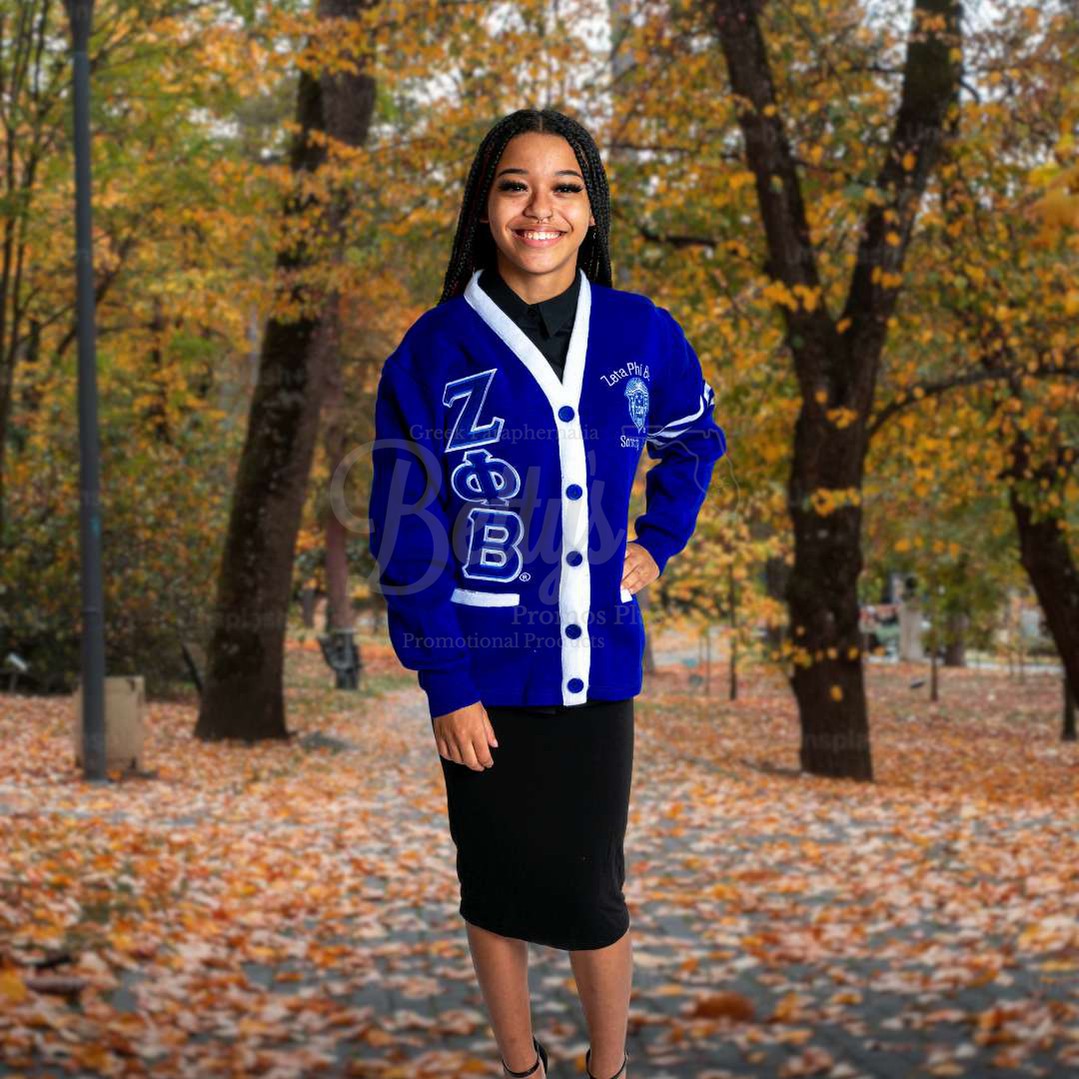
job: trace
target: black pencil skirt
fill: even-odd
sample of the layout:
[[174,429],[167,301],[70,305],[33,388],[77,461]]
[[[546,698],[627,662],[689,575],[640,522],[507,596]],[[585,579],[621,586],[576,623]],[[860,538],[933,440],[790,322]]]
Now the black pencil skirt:
[[450,833],[456,847],[456,866],[461,895],[459,912],[466,921],[498,934],[566,950],[598,949],[614,943],[629,929],[630,919],[623,893],[625,876],[624,849],[632,775],[634,732],[634,698],[617,701],[589,701],[581,705],[530,709],[516,706],[486,706],[499,745],[491,748],[494,766],[478,771],[440,756],[445,779]]

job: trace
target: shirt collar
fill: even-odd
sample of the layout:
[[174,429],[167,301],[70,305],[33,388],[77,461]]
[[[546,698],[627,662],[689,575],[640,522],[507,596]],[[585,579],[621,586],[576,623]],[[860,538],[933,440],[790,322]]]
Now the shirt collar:
[[508,285],[493,264],[484,268],[478,282],[485,292],[517,322],[531,318],[540,320],[548,336],[552,336],[573,319],[576,312],[580,282],[580,269],[575,272],[573,283],[561,293],[536,304],[529,304]]

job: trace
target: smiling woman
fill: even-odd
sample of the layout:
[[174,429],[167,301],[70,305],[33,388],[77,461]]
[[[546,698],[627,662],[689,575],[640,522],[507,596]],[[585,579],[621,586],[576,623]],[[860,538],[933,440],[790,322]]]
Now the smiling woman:
[[577,252],[595,221],[582,175],[572,148],[563,136],[554,133],[527,132],[511,138],[503,151],[481,222],[488,223],[498,256],[498,271],[509,286],[529,304],[539,303],[569,289],[577,272]]
[[[443,771],[464,918],[473,961],[507,1072],[545,1078],[547,1051],[532,1035],[527,982],[527,941],[569,950],[592,1042],[585,1066],[591,1079],[618,1079],[626,1074],[625,1046],[632,967],[623,849],[632,779],[635,697],[641,690],[644,628],[635,592],[656,579],[691,536],[726,437],[712,419],[714,395],[678,322],[644,295],[612,288],[608,243],[610,215],[607,179],[594,141],[578,122],[553,110],[522,110],[498,121],[481,141],[469,175],[440,303],[417,319],[383,369],[376,404],[370,520],[391,640],[403,664],[418,671]],[[630,494],[644,446],[658,463],[646,475],[646,512],[635,520],[636,540],[627,540]]]

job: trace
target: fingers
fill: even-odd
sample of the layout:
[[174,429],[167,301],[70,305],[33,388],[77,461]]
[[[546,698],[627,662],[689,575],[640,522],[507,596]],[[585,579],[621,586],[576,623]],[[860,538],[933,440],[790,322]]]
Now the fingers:
[[489,747],[498,744],[494,731],[482,702],[478,702],[434,719],[435,738],[440,756],[455,763],[463,765],[475,771],[481,771],[493,766],[494,760]]
[[658,567],[650,554],[646,549],[632,541],[627,543],[623,569],[622,586],[631,592],[635,593],[659,577]]
[[485,709],[484,711],[484,722],[486,730],[488,742],[491,745],[497,748],[498,742],[493,727],[488,716]]

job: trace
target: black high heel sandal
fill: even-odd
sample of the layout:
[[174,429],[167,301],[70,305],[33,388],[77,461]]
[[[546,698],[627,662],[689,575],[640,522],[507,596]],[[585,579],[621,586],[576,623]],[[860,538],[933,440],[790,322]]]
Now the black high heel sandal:
[[508,1068],[505,1063],[503,1058],[502,1065],[507,1074],[518,1079],[524,1079],[524,1077],[531,1076],[536,1070],[542,1061],[545,1078],[548,1073],[548,1056],[544,1046],[533,1036],[533,1043],[537,1051],[537,1057],[536,1061],[528,1070],[522,1071],[514,1071]]
[[[628,1054],[626,1052],[622,1066],[619,1069],[610,1079],[619,1079],[625,1070],[628,1062]],[[590,1054],[591,1050],[586,1050],[586,1071],[589,1079],[598,1079],[598,1077],[594,1076],[590,1069]]]

